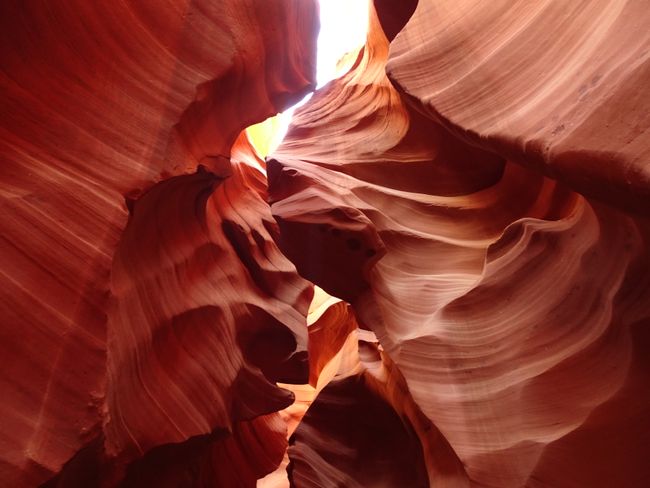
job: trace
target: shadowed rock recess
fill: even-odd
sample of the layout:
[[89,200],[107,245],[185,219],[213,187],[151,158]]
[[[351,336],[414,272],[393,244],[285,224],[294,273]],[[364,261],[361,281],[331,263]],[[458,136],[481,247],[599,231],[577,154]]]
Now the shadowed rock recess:
[[457,488],[644,488],[650,485],[650,7],[642,0],[429,0],[370,3],[368,40],[346,74],[317,90],[295,113],[283,144],[263,160],[244,129],[291,107],[315,88],[319,8],[316,0],[4,1],[1,2],[0,20],[0,488],[46,487]]

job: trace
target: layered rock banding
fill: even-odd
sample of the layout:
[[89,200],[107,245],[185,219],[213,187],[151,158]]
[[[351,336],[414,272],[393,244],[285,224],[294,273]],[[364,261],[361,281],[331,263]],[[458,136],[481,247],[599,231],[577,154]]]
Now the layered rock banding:
[[[636,450],[612,461],[602,439],[616,432],[637,448],[648,444],[648,388],[640,379],[648,367],[639,352],[649,320],[647,203],[630,214],[574,192],[584,185],[570,178],[548,179],[535,161],[510,160],[511,151],[500,152],[497,138],[486,134],[480,145],[495,152],[486,153],[446,131],[440,113],[429,110],[420,101],[436,99],[418,93],[409,83],[440,95],[436,79],[425,79],[426,69],[448,68],[443,55],[458,56],[422,43],[401,50],[413,22],[432,23],[418,18],[437,9],[421,1],[412,19],[390,46],[376,28],[354,70],[314,96],[294,117],[293,126],[268,167],[272,208],[279,222],[284,250],[305,277],[352,303],[362,327],[370,327],[403,375],[415,403],[440,431],[462,463],[466,477],[451,478],[441,471],[431,473],[431,484],[494,486],[643,486],[649,474]],[[588,194],[603,196],[600,161],[595,158],[593,173],[582,176],[595,186]],[[471,117],[472,105],[462,96],[452,99]],[[559,474],[557,465],[572,466],[571,473]],[[383,67],[388,59],[389,74],[398,87],[388,81]],[[467,126],[467,141],[471,143],[475,129]],[[498,105],[498,99],[486,98],[482,103]],[[639,429],[629,431],[630,415]],[[590,150],[573,142],[575,152]],[[583,459],[587,451],[597,468]],[[434,54],[438,63],[426,62]],[[615,137],[610,151],[617,152]]]
[[[259,368],[274,369],[287,353],[287,335],[297,335],[294,347],[307,352],[305,321],[311,287],[274,247],[270,234],[274,225],[263,194],[250,189],[265,186],[252,168],[238,170],[230,161],[231,149],[240,132],[302,98],[313,86],[318,5],[311,1],[235,1],[219,2],[158,2],[154,3],[73,2],[65,4],[7,3],[2,5],[2,107],[1,111],[2,277],[2,435],[0,439],[0,479],[4,487],[35,486],[54,476],[80,449],[101,435],[107,456],[131,459],[156,446],[207,434],[282,408],[291,398],[266,380]],[[261,353],[256,335],[279,333],[280,356],[252,358]],[[261,393],[260,383],[275,391],[264,404],[249,400]],[[211,296],[210,288],[230,282],[237,290]],[[233,323],[241,319],[252,323],[240,330]],[[241,209],[228,208],[236,196]],[[245,207],[261,203],[262,213]],[[228,236],[220,225],[233,227]]]
[[0,486],[329,487],[441,486],[446,487],[642,487],[650,484],[647,454],[650,443],[650,314],[649,55],[648,8],[635,1],[525,2],[376,1],[371,9],[369,39],[347,74],[323,87],[296,113],[282,145],[264,162],[241,131],[287,107],[313,89],[318,11],[314,1],[230,0],[226,2],[159,2],[154,6],[130,4],[3,5],[0,155],[1,317]]
[[420,0],[412,17],[391,45],[391,56],[387,66],[389,76],[403,93],[417,100],[418,108],[468,142],[496,151],[508,158],[569,184],[573,189],[628,209],[648,213],[650,175],[647,162],[650,157],[648,142],[650,103],[646,87],[650,74],[650,35],[647,28],[650,12],[643,3],[634,1],[586,0],[567,3],[560,0],[535,2],[519,1],[454,1]]

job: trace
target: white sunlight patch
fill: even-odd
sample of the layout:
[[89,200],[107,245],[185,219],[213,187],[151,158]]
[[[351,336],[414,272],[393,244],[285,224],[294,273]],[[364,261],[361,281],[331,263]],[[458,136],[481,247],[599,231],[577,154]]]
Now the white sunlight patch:
[[339,62],[349,54],[355,54],[365,44],[368,29],[369,15],[369,5],[368,0],[320,0],[320,17],[321,25],[317,45],[317,79],[318,87],[322,87],[330,81],[345,74],[338,67]]
[[[331,81],[344,75],[350,68],[354,62],[357,54],[366,42],[369,19],[369,0],[319,0],[320,6],[320,29],[317,44],[317,88],[320,88]],[[309,94],[301,101],[286,111],[248,128],[248,136],[253,146],[262,158],[272,153],[281,143],[288,129],[295,109],[307,102],[312,94]]]

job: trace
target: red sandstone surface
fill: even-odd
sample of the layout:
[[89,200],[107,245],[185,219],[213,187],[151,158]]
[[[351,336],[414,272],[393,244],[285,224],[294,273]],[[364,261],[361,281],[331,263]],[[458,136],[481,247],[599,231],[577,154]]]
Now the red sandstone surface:
[[27,487],[378,487],[645,487],[650,485],[650,34],[650,10],[643,0],[374,1],[367,42],[347,74],[321,88],[296,112],[284,143],[264,161],[243,130],[289,107],[314,89],[319,8],[313,0],[256,0],[128,2],[4,2],[0,14],[0,488]]

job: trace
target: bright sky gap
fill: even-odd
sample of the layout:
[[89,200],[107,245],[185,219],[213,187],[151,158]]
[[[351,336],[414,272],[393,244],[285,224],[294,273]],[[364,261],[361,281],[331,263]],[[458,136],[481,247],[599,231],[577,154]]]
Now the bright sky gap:
[[[345,67],[338,66],[339,62],[346,54],[358,51],[365,44],[368,27],[369,0],[320,0],[320,18],[321,24],[317,44],[317,90],[329,82],[345,74]],[[287,131],[294,111],[311,97],[311,93],[300,102],[282,113],[248,129],[249,138],[260,155],[264,157],[272,152],[278,147]]]

